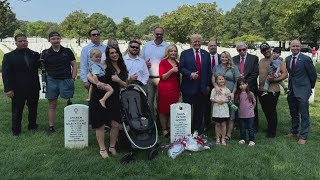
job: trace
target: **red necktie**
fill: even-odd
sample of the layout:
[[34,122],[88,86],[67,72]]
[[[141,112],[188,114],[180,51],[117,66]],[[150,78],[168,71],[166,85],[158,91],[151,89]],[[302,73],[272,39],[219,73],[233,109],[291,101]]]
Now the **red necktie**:
[[244,65],[245,61],[244,63],[244,57],[241,57],[240,68],[240,73],[243,74],[244,74]]
[[212,59],[212,70],[215,66],[215,56],[213,54]]
[[295,69],[295,67],[296,61],[295,63],[296,57],[293,57],[292,60],[291,69],[293,73]]
[[200,51],[196,50],[196,63],[199,77],[201,73],[201,64],[200,59],[199,52]]

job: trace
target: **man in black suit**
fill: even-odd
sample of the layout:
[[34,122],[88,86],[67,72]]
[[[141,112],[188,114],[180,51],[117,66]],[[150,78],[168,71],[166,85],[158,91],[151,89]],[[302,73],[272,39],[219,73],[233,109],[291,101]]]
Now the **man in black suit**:
[[28,118],[29,121],[28,130],[34,131],[39,127],[36,123],[37,115],[37,111],[39,95],[40,86],[38,74],[39,62],[39,53],[33,51],[28,48],[28,43],[26,35],[22,34],[15,35],[15,43],[17,47],[16,49],[4,55],[2,66],[2,72],[4,88],[6,95],[12,99],[12,132],[14,136],[18,136],[21,132],[21,127],[22,115],[25,103],[26,103],[29,111]]
[[[258,65],[259,59],[257,56],[247,53],[248,47],[245,43],[241,42],[237,43],[236,44],[236,48],[239,53],[239,55],[233,57],[234,66],[235,65],[236,65],[240,71],[241,75],[241,77],[243,77],[247,80],[249,88],[250,91],[254,93],[256,100],[257,98],[257,91],[258,89],[257,78],[259,74],[259,67]],[[257,104],[255,107],[255,122],[254,120],[255,126],[255,130],[258,131],[259,126],[258,113]]]
[[[210,41],[208,44],[208,49],[210,56],[211,66],[210,64],[211,70],[211,75],[215,66],[221,63],[220,56],[221,55],[217,53],[217,45],[216,41]],[[206,107],[204,115],[204,131],[208,131],[211,127],[211,106],[212,102],[210,100],[210,93],[209,93],[208,94],[206,105]],[[209,85],[210,89],[209,92],[214,88],[213,87],[213,85],[211,80],[210,79]]]

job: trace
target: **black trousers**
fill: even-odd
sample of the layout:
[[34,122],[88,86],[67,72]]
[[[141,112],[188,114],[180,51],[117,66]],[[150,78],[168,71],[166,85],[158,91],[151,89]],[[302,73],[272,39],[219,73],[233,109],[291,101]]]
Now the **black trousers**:
[[191,105],[193,112],[193,118],[192,131],[196,130],[199,131],[201,130],[202,125],[203,115],[205,107],[205,102],[206,95],[201,94],[203,93],[198,92],[197,94],[191,95],[182,94],[184,104],[185,103],[187,103]]
[[261,106],[266,118],[268,124],[267,127],[267,134],[270,135],[276,135],[277,124],[278,120],[277,117],[277,113],[276,108],[280,92],[277,92],[274,94],[270,92],[267,93],[269,94],[262,96],[261,97],[262,92],[259,91],[259,99]]
[[21,130],[22,115],[25,104],[27,105],[29,114],[28,115],[28,120],[29,122],[28,129],[35,129],[37,126],[36,121],[37,117],[37,113],[39,96],[39,91],[33,91],[33,92],[23,95],[17,94],[16,93],[12,99],[12,132],[15,136],[16,135],[20,134]]
[[205,103],[204,119],[203,129],[204,128],[206,128],[208,131],[211,127],[212,115],[211,117],[212,106],[211,108],[212,102],[210,100],[210,96],[211,90],[208,92],[210,92],[209,95],[206,96]]

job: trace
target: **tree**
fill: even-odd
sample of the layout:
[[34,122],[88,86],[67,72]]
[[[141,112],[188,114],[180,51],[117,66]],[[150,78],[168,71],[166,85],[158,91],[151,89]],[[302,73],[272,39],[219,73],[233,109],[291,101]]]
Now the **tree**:
[[134,37],[138,35],[137,31],[137,27],[135,23],[136,22],[132,20],[131,21],[129,17],[124,17],[121,23],[117,26],[117,30],[116,34],[119,39],[122,39],[128,41],[132,39]]
[[88,24],[90,28],[95,28],[99,29],[101,35],[101,39],[115,38],[116,34],[117,27],[115,23],[112,18],[108,17],[107,16],[100,13],[93,13],[88,19]]
[[234,7],[231,11],[226,13],[224,17],[223,29],[222,34],[224,34],[223,38],[225,41],[238,37],[249,34],[261,36],[263,33],[259,19],[260,16],[261,0],[243,0]]
[[287,30],[291,33],[297,32],[298,36],[291,38],[297,38],[304,41],[311,41],[315,43],[320,40],[320,1],[318,0],[296,0],[296,1],[286,8],[284,10],[287,15],[285,18],[286,26],[287,26]]
[[80,39],[83,37],[87,37],[87,32],[88,32],[90,28],[88,24],[88,14],[81,11],[81,10],[79,11],[75,11],[68,15],[61,24],[61,28],[62,34],[66,37],[71,38],[75,38],[79,39],[77,40],[80,47]]
[[207,41],[214,36],[218,37],[217,36],[218,32],[217,32],[221,25],[222,11],[217,9],[216,3],[200,3],[195,6],[185,5],[180,7],[176,10],[170,13],[165,13],[161,18],[161,24],[165,27],[167,34],[169,38],[176,42],[187,43],[189,40],[190,35],[197,33],[202,34],[205,41]]
[[139,37],[141,37],[141,39],[148,39],[149,36],[150,38],[150,34],[152,35],[154,28],[155,28],[160,25],[160,18],[158,16],[154,15],[149,15],[151,16],[148,16],[138,25],[137,30],[138,28]]
[[42,37],[47,37],[48,35],[47,30],[47,26],[45,22],[41,21],[38,21],[34,22],[28,22],[27,25],[27,33],[29,36]]
[[18,23],[15,14],[10,10],[12,9],[1,9],[1,15],[0,32],[0,38],[1,40],[6,37],[12,37],[14,34],[15,29],[18,27]]

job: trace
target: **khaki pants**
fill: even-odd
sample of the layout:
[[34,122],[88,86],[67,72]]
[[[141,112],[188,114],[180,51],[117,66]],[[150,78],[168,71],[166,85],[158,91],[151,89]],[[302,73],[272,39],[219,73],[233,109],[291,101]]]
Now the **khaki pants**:
[[156,120],[157,108],[156,110],[157,104],[158,90],[158,86],[160,78],[149,78],[148,82],[147,83],[148,102],[149,107],[150,107],[151,112],[154,119],[155,120]]

